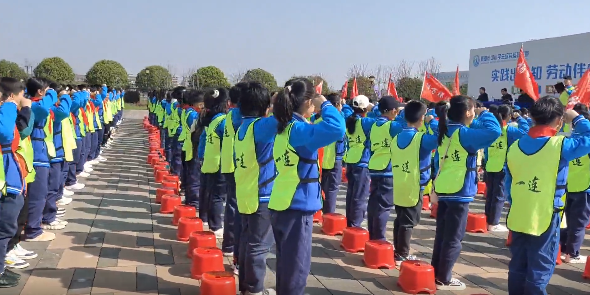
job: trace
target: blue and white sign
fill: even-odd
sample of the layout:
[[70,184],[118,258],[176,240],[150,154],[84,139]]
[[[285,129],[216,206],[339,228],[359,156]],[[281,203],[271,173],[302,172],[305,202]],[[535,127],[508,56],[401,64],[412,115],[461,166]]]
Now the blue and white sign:
[[505,88],[514,94],[518,94],[518,89],[514,87],[515,70],[520,48],[524,45],[525,56],[532,73],[539,86],[541,95],[553,94],[553,85],[562,80],[566,76],[572,76],[574,85],[590,66],[590,33],[537,40],[492,47],[471,50],[470,55],[469,82],[468,95],[478,97],[480,87],[485,87],[490,98],[501,99],[500,89]]

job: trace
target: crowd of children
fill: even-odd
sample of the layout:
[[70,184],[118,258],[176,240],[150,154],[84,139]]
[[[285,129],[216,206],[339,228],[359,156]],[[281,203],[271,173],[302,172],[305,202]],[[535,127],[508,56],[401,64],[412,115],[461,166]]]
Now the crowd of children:
[[102,148],[110,148],[111,135],[122,120],[123,98],[124,92],[120,89],[109,88],[105,85],[89,87],[85,85],[74,86],[58,84],[43,78],[31,78],[24,82],[11,78],[5,77],[0,79],[0,142],[2,149],[0,176],[0,288],[14,287],[19,284],[20,275],[10,270],[11,268],[20,269],[28,267],[27,260],[37,257],[36,253],[26,250],[20,245],[19,241],[42,242],[54,240],[56,235],[50,231],[64,229],[68,223],[63,218],[67,212],[64,206],[72,202],[73,191],[83,189],[85,185],[77,179],[88,177],[93,170],[91,166],[107,160],[101,154]]

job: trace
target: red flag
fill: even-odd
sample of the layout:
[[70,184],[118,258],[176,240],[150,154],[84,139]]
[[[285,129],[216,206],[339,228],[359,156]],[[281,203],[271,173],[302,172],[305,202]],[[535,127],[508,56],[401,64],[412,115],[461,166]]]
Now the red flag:
[[453,96],[451,92],[437,79],[429,73],[425,72],[421,96],[421,98],[425,99],[432,102],[448,101]]
[[533,100],[537,101],[539,98],[539,93],[538,84],[536,83],[531,71],[525,58],[523,47],[521,46],[518,59],[516,68],[516,72],[514,81],[514,85],[529,95]]
[[457,66],[457,68],[454,83],[453,91],[453,95],[461,95],[460,90],[459,72],[459,66]]
[[315,86],[315,89],[316,93],[320,94],[322,93],[323,83],[323,79],[319,84]]
[[357,83],[356,76],[353,81],[352,92],[350,98],[352,99],[359,95]]
[[387,91],[387,95],[394,97],[397,100],[401,102],[403,102],[404,101],[400,99],[397,93],[395,85],[390,74],[389,79]]
[[587,105],[590,103],[590,69],[588,69],[583,75],[579,81],[573,93],[571,94],[568,105],[568,109],[571,109],[577,102]]
[[348,79],[344,84],[341,91],[341,97],[342,99],[346,99],[347,95]]

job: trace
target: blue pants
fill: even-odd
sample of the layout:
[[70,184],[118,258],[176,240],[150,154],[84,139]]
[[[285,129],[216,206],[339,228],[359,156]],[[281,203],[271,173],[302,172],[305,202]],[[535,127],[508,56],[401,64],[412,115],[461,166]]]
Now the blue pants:
[[370,240],[385,240],[386,227],[390,214],[390,212],[393,207],[393,177],[371,176],[370,189],[370,194],[367,209],[367,217],[369,236]]
[[469,210],[469,203],[449,202],[443,200],[439,200],[438,205],[434,246],[431,264],[435,271],[435,278],[443,283],[449,283],[452,278],[452,270],[454,265],[460,254],[462,247],[461,242],[465,234],[467,222],[467,217]]
[[80,155],[78,159],[76,169],[76,173],[78,174],[84,171],[84,164],[86,163],[87,155],[87,149],[88,139],[90,138],[88,133],[88,136],[82,137],[80,141],[81,146],[77,146],[80,150]]
[[336,160],[335,164],[333,169],[322,169],[321,182],[321,187],[325,198],[323,204],[323,213],[334,213],[336,209],[336,204],[338,192],[339,192],[342,179],[342,160]]
[[182,184],[185,190],[185,204],[194,206],[198,211],[199,207],[199,193],[201,185],[201,166],[199,161],[195,157],[192,160],[184,162],[186,166],[186,169],[183,169],[183,174],[185,175],[184,180]]
[[487,224],[492,225],[499,225],[502,212],[506,198],[504,192],[504,186],[506,173],[503,171],[498,172],[486,172],[485,180],[486,186],[485,215],[486,213]]
[[44,208],[47,206],[49,175],[50,168],[46,167],[39,167],[34,167],[36,172],[35,179],[32,183],[28,184],[27,192],[28,204],[28,219],[25,228],[25,235],[26,239],[32,239],[43,233],[41,225],[43,217]]
[[171,170],[172,173],[179,176],[179,178],[182,174],[182,148],[181,144],[178,140],[178,136],[175,136],[171,138],[171,160],[170,164]]
[[77,183],[77,175],[76,177],[77,172],[78,162],[80,161],[81,151],[83,148],[81,139],[77,139],[76,142],[77,148],[72,151],[73,155],[73,161],[71,162],[67,162],[66,165],[68,165],[68,169],[67,174],[65,185],[68,186],[73,185]]
[[367,206],[367,197],[369,193],[370,178],[368,167],[361,167],[354,165],[347,165],[347,169],[346,173],[348,181],[348,186],[346,196],[346,209],[347,227],[360,227],[365,217]]
[[63,193],[68,175],[69,173],[69,162],[66,162],[64,158],[62,169],[62,182],[61,182],[59,187],[58,196],[57,200],[59,200],[63,197]]
[[86,143],[85,141],[86,158],[85,161],[90,161],[91,159],[92,149],[92,139],[94,135],[94,133],[92,133],[88,132],[85,138]]
[[42,222],[48,224],[54,221],[56,217],[57,209],[56,202],[61,198],[60,193],[60,186],[63,182],[63,176],[62,171],[65,163],[63,161],[61,162],[51,163],[50,165],[48,181],[48,190],[45,207],[44,206]]
[[509,294],[519,294],[536,295],[547,294],[546,287],[554,271],[559,248],[560,230],[560,217],[558,213],[554,213],[550,225],[546,232],[537,237],[530,235],[516,232],[512,232],[512,242],[510,246],[512,257],[509,264],[508,283],[508,288]]
[[[200,183],[198,197],[198,201],[196,202],[198,205],[199,218],[205,223],[208,222],[208,217],[206,212],[201,213],[201,211],[205,211],[206,206],[205,208],[202,202],[200,201],[202,200],[206,197],[207,189],[207,179],[206,174],[200,172],[201,169],[199,169],[199,175]],[[198,159],[199,167],[203,166],[202,165],[202,161]]]
[[9,242],[13,237],[18,229],[18,216],[24,204],[24,199],[22,195],[10,194],[0,196],[0,273],[4,273],[5,265],[5,260],[7,252],[7,247]]
[[160,127],[160,134],[161,148],[164,149],[165,147],[166,140],[167,136],[166,137],[167,132],[165,128]]
[[173,138],[168,136],[168,133],[166,128],[165,130],[166,135],[165,138],[165,145],[164,149],[166,160],[170,163],[171,163],[172,157],[172,140]]
[[242,226],[239,247],[238,263],[239,267],[239,290],[243,293],[247,292],[254,293],[264,292],[264,281],[266,273],[266,259],[274,240],[272,235],[271,218],[271,214],[268,208],[268,203],[260,203],[257,212],[250,214],[241,214],[241,222]]
[[277,211],[271,210],[271,222],[276,244],[276,288],[277,294],[286,295],[304,295],[308,275],[310,271],[311,262],[312,242],[313,218],[314,212],[305,212],[290,209],[283,211]]
[[98,142],[99,133],[98,130],[93,133],[91,133],[91,144],[89,153],[88,158],[88,160],[92,160],[96,159],[98,155],[97,152],[99,143]]
[[105,129],[104,128],[104,122],[103,125],[103,129],[99,129],[96,133],[97,133],[97,140],[96,153],[96,157],[98,157],[100,155],[102,142],[104,138]]
[[224,175],[226,186],[227,197],[225,209],[224,214],[224,231],[222,245],[222,250],[226,253],[233,252],[235,253],[239,244],[239,235],[240,234],[236,235],[236,230],[235,226],[239,223],[238,218],[237,204],[236,193],[236,187],[235,178],[233,173],[228,173]]
[[564,210],[567,225],[567,229],[561,229],[561,236],[562,252],[573,257],[579,256],[579,251],[584,240],[586,228],[584,228],[588,225],[590,218],[590,194],[586,192],[576,192],[574,193],[568,192]]
[[223,203],[226,198],[226,188],[224,175],[219,172],[215,173],[209,173],[205,174],[205,192],[200,198],[199,206],[200,205],[199,213],[200,217],[203,221],[207,220],[210,230],[215,231],[222,228],[223,225],[222,214],[224,210]]

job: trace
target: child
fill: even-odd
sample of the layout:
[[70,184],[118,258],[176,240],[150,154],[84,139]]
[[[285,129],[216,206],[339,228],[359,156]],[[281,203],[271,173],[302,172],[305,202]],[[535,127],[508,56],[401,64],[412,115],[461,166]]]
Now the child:
[[277,122],[274,118],[264,118],[268,114],[270,103],[269,91],[258,82],[239,84],[240,109],[243,119],[237,133],[235,141],[235,177],[240,180],[236,185],[237,208],[242,219],[242,231],[239,240],[239,255],[237,255],[239,263],[239,289],[242,294],[277,294],[273,289],[264,290],[264,283],[266,271],[266,257],[269,252],[274,240],[272,235],[271,220],[271,214],[268,206],[275,177],[275,163],[273,159],[273,144],[275,133],[263,131],[267,128],[276,130]]
[[[439,165],[438,174],[434,182],[434,189],[439,198],[436,225],[436,231],[431,264],[434,266],[437,290],[464,290],[466,287],[464,283],[452,277],[452,269],[461,252],[461,241],[465,234],[469,204],[473,200],[477,191],[476,184],[477,171],[476,164],[478,150],[489,146],[500,136],[501,132],[500,126],[496,118],[482,108],[475,109],[475,103],[472,98],[464,96],[453,96],[449,103],[449,108],[444,110],[439,116],[439,126],[438,145]],[[479,115],[479,125],[474,128],[467,127],[471,124],[476,114]]]
[[[489,231],[496,232],[508,232],[507,228],[500,224],[500,219],[506,198],[504,193],[505,187],[505,169],[504,171],[507,149],[517,140],[529,132],[529,126],[526,120],[518,115],[518,113],[512,113],[512,118],[517,121],[518,127],[508,126],[507,123],[510,118],[511,110],[509,106],[505,105],[500,105],[492,112],[496,117],[502,128],[501,136],[490,146],[485,149],[485,168],[486,174],[485,179],[486,185],[485,212]],[[474,123],[470,126],[474,129]]]
[[402,131],[402,125],[397,122],[393,122],[398,113],[399,103],[393,96],[386,96],[381,98],[378,105],[380,116],[376,118],[370,126],[369,135],[369,143],[371,154],[368,165],[370,173],[370,192],[367,209],[367,219],[369,235],[369,240],[385,240],[386,225],[389,218],[391,208],[393,207],[393,181],[391,167],[391,152],[390,150],[392,138]]
[[[508,283],[508,293],[513,294],[546,294],[546,288],[555,268],[560,238],[561,211],[564,205],[562,198],[566,191],[566,186],[569,162],[581,157],[586,157],[590,152],[590,122],[574,110],[564,111],[564,106],[555,98],[546,96],[541,98],[531,107],[530,112],[535,125],[528,133],[510,147],[507,156],[507,190],[511,207],[507,217],[507,226],[512,232],[512,242],[510,246],[512,258],[509,264]],[[577,132],[570,138],[556,135],[564,124],[570,124]]]
[[425,118],[426,106],[418,101],[411,101],[405,106],[404,113],[407,126],[391,142],[391,165],[394,182],[393,191],[396,216],[394,223],[393,237],[395,252],[395,262],[398,267],[404,260],[416,260],[416,256],[410,255],[410,243],[413,229],[420,221],[424,188],[430,180],[431,151],[437,147],[437,134],[430,134],[418,131],[425,123],[432,126],[427,129],[438,130],[438,122],[430,115]]
[[24,98],[24,85],[16,79],[10,78],[3,78],[0,81],[0,141],[2,153],[0,176],[0,282],[0,288],[7,288],[17,286],[21,276],[5,268],[5,260],[7,256],[7,247],[10,239],[13,238],[18,228],[18,224],[17,220],[24,203],[23,191],[24,187],[24,178],[16,158],[15,153],[18,147],[19,137],[18,132],[15,132],[16,127],[17,111],[22,106]]
[[[276,243],[276,278],[277,294],[295,294],[300,295],[304,293],[311,263],[313,216],[322,206],[317,150],[344,137],[345,127],[344,120],[337,109],[321,95],[316,94],[312,83],[306,79],[295,79],[287,82],[284,89],[278,93],[274,107],[274,117],[278,122],[278,127],[270,126],[261,130],[259,134],[276,134],[273,150],[273,156],[278,174],[273,187],[268,207],[271,211],[271,223]],[[318,124],[309,124],[306,118],[310,117],[314,109],[322,114],[322,122]]]
[[71,151],[72,155],[72,160],[67,163],[67,175],[65,183],[65,188],[68,190],[79,190],[85,187],[84,183],[79,183],[77,179],[77,171],[78,163],[80,160],[81,152],[84,147],[82,143],[82,134],[77,120],[79,113],[80,106],[84,103],[84,94],[80,91],[76,91],[75,88],[71,88],[70,97],[71,95],[72,101],[70,116],[68,122],[71,132],[69,132],[74,138],[76,147]]
[[76,167],[76,171],[77,176],[85,178],[89,176],[89,172],[84,171],[86,166],[88,148],[91,143],[91,136],[89,128],[89,122],[87,114],[85,110],[89,99],[89,93],[86,89],[86,85],[82,84],[78,86],[80,98],[79,99],[79,107],[76,119],[81,138],[80,147],[81,145],[80,153]]
[[171,95],[173,100],[177,101],[171,106],[171,113],[168,119],[167,126],[168,134],[170,138],[170,169],[173,174],[180,176],[182,176],[182,148],[179,142],[179,137],[182,132],[182,126],[180,121],[183,108],[186,89],[185,87],[179,86],[174,89]]
[[[342,179],[342,160],[346,150],[345,145],[346,136],[343,138],[325,147],[322,165],[321,181],[321,185],[324,196],[323,208],[322,209],[323,213],[335,213],[337,195],[340,190],[340,187]],[[335,107],[340,111],[342,110],[341,100],[340,95],[336,93],[332,93],[325,98]],[[323,121],[321,117],[321,113],[317,113],[312,123],[317,124]]]
[[370,176],[369,175],[368,164],[370,156],[370,143],[368,139],[370,135],[370,129],[375,120],[365,117],[371,106],[368,98],[363,95],[359,95],[352,100],[352,108],[354,113],[346,118],[346,132],[348,147],[345,156],[345,163],[347,164],[346,175],[348,182],[346,197],[346,215],[348,227],[360,227],[365,217],[367,207],[367,203],[366,199],[369,193]]
[[200,203],[199,215],[203,222],[208,222],[210,231],[211,229],[219,239],[223,237],[223,226],[221,218],[223,211],[223,203],[226,198],[226,186],[224,177],[221,171],[221,153],[223,134],[229,99],[229,93],[227,89],[223,88],[210,90],[205,94],[204,105],[206,111],[200,123],[205,129],[201,136],[199,144],[203,152],[201,171],[204,175],[206,188],[204,194],[200,196]]
[[[567,263],[580,264],[585,264],[587,260],[586,256],[580,254],[580,249],[584,240],[586,229],[584,228],[588,225],[590,218],[590,199],[589,195],[590,189],[590,155],[585,155],[575,159],[569,163],[569,168],[567,184],[567,192],[564,211],[567,227],[566,229],[561,229],[561,238],[562,260]],[[585,118],[589,119],[590,115],[586,106],[582,104],[576,104],[573,109]],[[579,128],[574,128],[573,132],[574,136],[577,136]]]
[[226,117],[226,121],[223,134],[223,144],[221,150],[221,171],[224,176],[226,184],[227,198],[224,215],[224,233],[223,237],[222,250],[227,257],[237,257],[238,249],[239,245],[238,238],[241,233],[239,216],[237,212],[236,189],[236,181],[234,175],[235,168],[234,157],[234,140],[236,131],[241,124],[242,118],[239,107],[240,103],[240,97],[242,92],[246,87],[248,83],[239,83],[232,87],[229,92],[230,102],[230,108]]
[[184,155],[183,170],[183,179],[181,184],[183,185],[185,193],[185,204],[194,206],[197,210],[199,207],[199,191],[201,184],[200,178],[201,174],[200,168],[201,169],[199,160],[196,153],[194,151],[192,136],[195,131],[195,127],[197,123],[200,112],[203,106],[204,92],[196,90],[192,90],[186,95],[185,100],[186,107],[185,118],[182,122],[184,124],[180,139],[184,139],[182,142],[182,148]]
[[59,205],[66,205],[73,200],[67,196],[72,194],[63,189],[65,168],[64,155],[65,157],[62,133],[62,121],[69,116],[71,107],[71,99],[66,90],[62,86],[52,83],[50,87],[57,91],[59,98],[59,102],[51,108],[54,115],[52,124],[53,128],[53,140],[55,147],[56,153],[54,158],[50,159],[50,166],[48,182],[48,191],[47,200],[43,214],[43,228],[47,230],[57,230],[64,229],[67,222],[61,220],[56,216],[58,212],[56,205],[60,199]]
[[168,162],[171,162],[172,154],[171,146],[172,142],[172,133],[169,128],[169,124],[175,125],[171,122],[172,118],[173,111],[175,111],[178,105],[177,100],[172,98],[172,92],[165,90],[165,99],[162,103],[163,109],[163,119],[162,130],[164,133],[164,147],[165,157]]

